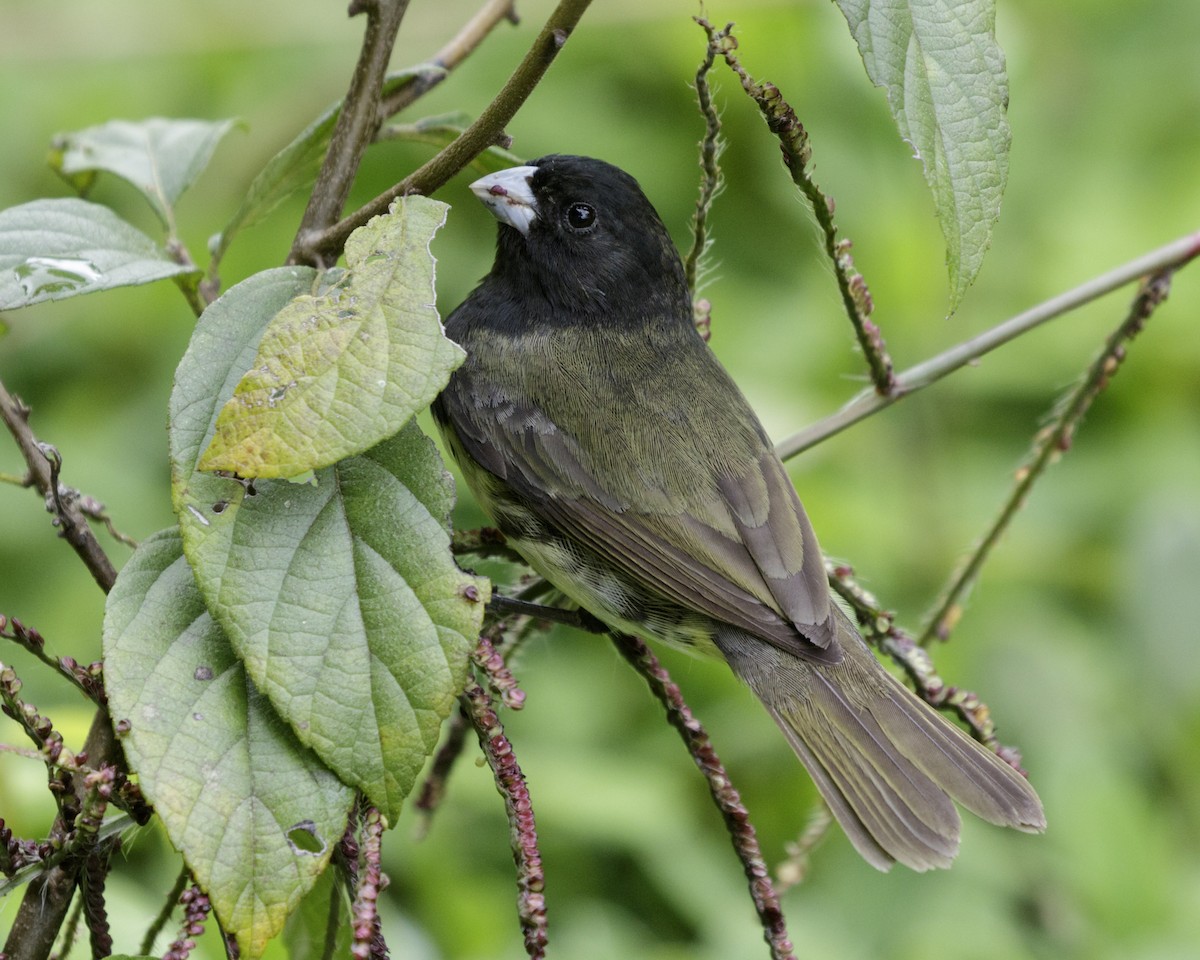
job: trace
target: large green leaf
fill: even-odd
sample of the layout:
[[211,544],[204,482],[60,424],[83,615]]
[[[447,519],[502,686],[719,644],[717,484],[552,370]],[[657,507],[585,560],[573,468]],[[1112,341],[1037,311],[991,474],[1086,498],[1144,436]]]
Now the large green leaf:
[[252,485],[194,469],[201,451],[213,434],[217,413],[251,360],[271,317],[293,296],[312,287],[312,270],[284,268],[257,275],[230,290],[204,313],[176,375],[169,425],[174,499],[188,557],[210,611],[226,631],[253,680],[297,733],[345,782],[362,789],[393,823],[460,689],[488,594],[488,583],[460,572],[449,553],[448,518],[454,487],[432,443],[414,424],[362,454],[316,472],[310,484],[264,479]]
[[1006,117],[1008,90],[1003,54],[995,38],[995,0],[836,0],[849,24],[872,82],[886,89],[890,106],[901,133],[922,161],[946,240],[952,311],[976,277],[991,239],[1005,187],[1011,134]]
[[0,211],[0,309],[13,309],[41,302],[196,273],[195,268],[176,263],[151,239],[104,206],[73,198],[38,200]]
[[176,847],[211,900],[224,929],[236,935],[243,956],[258,957],[323,870],[344,831],[353,793],[298,741],[246,675],[218,624],[210,617],[183,555],[180,535],[172,529],[147,539],[124,567],[108,598],[104,628],[105,681],[112,717],[128,729],[122,740],[127,758]]
[[434,300],[434,257],[428,248],[435,232],[445,223],[447,205],[420,196],[396,199],[387,215],[376,217],[350,235],[346,245],[347,271],[325,293],[295,297],[271,321],[259,343],[257,355],[218,416],[213,440],[200,460],[200,469],[232,471],[243,477],[292,477],[362,452],[396,431],[435,397],[464,357],[463,351],[444,336]]
[[82,191],[87,190],[98,171],[107,171],[127,181],[145,196],[168,229],[174,229],[174,204],[207,165],[217,145],[234,124],[233,120],[213,121],[182,119],[151,118],[137,122],[118,120],[56,137],[50,157],[51,166]]

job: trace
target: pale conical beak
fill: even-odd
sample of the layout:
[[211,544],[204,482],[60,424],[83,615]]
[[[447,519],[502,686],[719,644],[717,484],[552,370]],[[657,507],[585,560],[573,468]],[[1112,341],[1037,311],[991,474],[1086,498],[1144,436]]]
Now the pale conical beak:
[[531,223],[538,215],[537,204],[529,181],[539,168],[532,166],[520,166],[503,170],[483,177],[471,184],[470,188],[498,220],[513,227],[524,235],[528,234]]

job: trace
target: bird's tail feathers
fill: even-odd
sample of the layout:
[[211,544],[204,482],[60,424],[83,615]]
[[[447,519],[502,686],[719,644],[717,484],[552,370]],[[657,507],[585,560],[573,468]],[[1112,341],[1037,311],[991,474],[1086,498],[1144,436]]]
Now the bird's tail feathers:
[[1045,828],[1044,812],[1036,793],[1021,774],[925,704],[880,666],[840,609],[838,638],[845,655],[839,664],[807,662],[738,631],[721,630],[715,639],[734,671],[746,681],[777,722],[856,849],[871,864],[884,871],[896,860],[917,871],[949,866],[958,849],[961,821],[952,799],[987,821],[1034,833]]

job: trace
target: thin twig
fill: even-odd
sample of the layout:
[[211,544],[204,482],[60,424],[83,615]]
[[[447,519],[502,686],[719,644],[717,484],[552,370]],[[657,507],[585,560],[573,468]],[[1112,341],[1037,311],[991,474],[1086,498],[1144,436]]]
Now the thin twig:
[[466,732],[470,727],[470,721],[462,704],[447,723],[444,740],[438,749],[413,806],[421,816],[417,828],[417,834],[419,838],[428,833],[433,814],[437,811],[444,797],[449,776],[466,743]]
[[1022,313],[907,370],[895,378],[895,387],[888,396],[881,396],[873,390],[862,391],[836,413],[785,439],[775,446],[777,453],[786,461],[910,394],[928,386],[1041,324],[1059,317],[1144,276],[1166,269],[1182,267],[1200,254],[1200,232],[1194,232],[1126,263]]
[[[587,614],[534,604],[533,599],[543,596],[551,587],[547,582],[539,578],[526,586],[517,597],[505,598],[494,591],[488,613],[500,613],[506,603],[496,604],[497,598],[516,606],[507,608],[518,615],[518,625],[512,629],[506,620],[498,620],[488,625],[480,637],[472,659],[488,678],[489,685],[507,708],[518,710],[524,706],[524,693],[519,687],[508,666],[508,661],[531,632],[550,626],[551,622],[561,622],[594,632],[593,624],[582,619]],[[465,734],[471,723],[466,703],[460,699],[459,709],[448,722],[446,735],[434,758],[414,806],[423,815],[416,830],[419,838],[428,831],[432,817],[444,797],[449,775],[465,744]],[[564,614],[571,619],[557,620],[556,614]],[[497,531],[492,532],[503,542],[503,536]]]
[[[42,960],[50,951],[64,920],[71,901],[81,863],[80,858],[63,856],[61,861],[38,871],[28,884],[12,924],[4,948],[8,960]],[[106,708],[97,711],[82,750],[76,756],[77,760],[86,756],[94,766],[113,762],[118,753],[110,719]],[[61,812],[51,829],[51,836],[63,836],[69,828]],[[74,777],[74,785],[77,798],[82,798],[85,788],[82,777]],[[24,882],[27,878],[22,875],[14,878]],[[129,824],[123,817],[122,829]],[[101,832],[100,839],[105,837],[107,829]],[[6,892],[0,884],[0,895]]]
[[429,67],[418,72],[408,82],[384,98],[380,105],[381,117],[391,117],[405,109],[445,79],[454,68],[464,61],[501,22],[518,23],[514,0],[488,0],[477,12],[429,62]]
[[[708,227],[708,219],[712,204],[722,187],[722,176],[718,162],[724,146],[721,136],[721,122],[707,78],[715,62],[715,46],[712,34],[706,48],[706,55],[697,70],[694,83],[698,105],[705,122],[705,133],[700,143],[700,165],[702,173],[699,193],[692,222],[693,242],[685,260],[685,274],[689,290],[696,297],[703,259],[711,245]],[[724,37],[723,33],[716,33],[716,37]]]
[[185,864],[182,868],[160,911],[144,935],[139,953],[144,956],[150,955],[156,940],[168,922],[190,880],[190,872]]
[[643,641],[632,636],[613,634],[612,639],[618,650],[647,682],[655,696],[665,707],[669,721],[681,735],[690,754],[707,781],[714,800],[724,819],[736,852],[744,867],[753,901],[764,930],[764,937],[770,948],[772,960],[795,960],[783,913],[747,811],[715,752],[706,732],[684,701],[678,687]]
[[444,184],[502,136],[504,128],[524,103],[566,42],[592,0],[560,0],[520,65],[486,109],[462,134],[417,170],[358,210],[327,229],[301,229],[288,262],[299,263],[329,262],[339,255],[349,234],[375,216],[386,212],[394,199],[409,194],[429,194]]
[[378,809],[369,805],[362,812],[362,829],[363,839],[360,850],[362,860],[351,911],[352,938],[351,955],[356,960],[371,960],[376,957],[386,957],[387,951],[383,941],[377,905],[378,896],[387,882],[381,868],[381,853],[382,835],[387,823]]
[[75,550],[100,587],[107,593],[115,581],[116,571],[94,536],[76,499],[61,496],[58,481],[61,459],[54,448],[39,441],[30,428],[28,421],[30,410],[10,394],[0,381],[0,415],[13,437],[26,463],[32,483],[48,504],[52,504],[60,534]]
[[710,51],[722,57],[738,77],[744,90],[757,104],[771,132],[778,138],[784,162],[793,181],[809,202],[822,233],[826,253],[832,264],[844,308],[866,360],[875,391],[881,395],[889,395],[894,387],[892,362],[886,351],[881,332],[869,318],[874,304],[864,279],[855,269],[850,253],[850,240],[838,240],[832,199],[823,193],[812,177],[809,169],[812,153],[807,133],[792,107],[786,101],[773,83],[755,81],[742,66],[735,52],[739,43],[731,33],[732,23],[719,32],[704,17],[695,19],[708,35]]
[[[107,593],[115,582],[116,571],[97,541],[79,507],[78,502],[60,495],[57,473],[61,460],[52,464],[46,453],[48,446],[38,441],[28,424],[29,409],[12,397],[0,382],[0,414],[23,456],[33,485],[59,511],[56,517],[62,535],[74,549],[100,587]],[[66,916],[80,867],[79,858],[71,857],[37,875],[29,884],[12,924],[4,949],[10,960],[39,960],[48,954]],[[115,762],[119,754],[107,709],[99,708],[79,755],[87,757],[94,768]],[[51,829],[51,836],[61,836],[70,828],[60,813]],[[74,783],[77,802],[82,802],[85,789],[80,776]]]
[[778,893],[782,894],[793,887],[803,883],[808,873],[810,854],[825,838],[834,822],[832,814],[827,804],[819,800],[814,806],[804,828],[796,840],[785,845],[788,857],[776,867],[776,885]]
[[546,908],[544,889],[545,878],[538,841],[535,818],[526,782],[490,696],[482,686],[472,678],[464,690],[463,698],[464,709],[472,721],[481,747],[492,771],[497,788],[503,798],[510,825],[513,857],[517,867],[518,895],[518,916],[523,931],[525,949],[531,960],[544,960],[547,941]]
[[78,664],[73,658],[66,656],[55,658],[46,652],[44,639],[36,628],[28,627],[15,617],[10,618],[0,612],[0,638],[10,639],[72,683],[86,696],[99,706],[106,702],[102,678],[103,666],[101,661],[94,662],[85,667]]
[[1116,374],[1126,355],[1126,346],[1139,334],[1154,311],[1168,296],[1173,268],[1168,268],[1152,275],[1142,284],[1125,318],[1109,337],[1074,389],[1058,406],[1050,423],[1036,435],[1029,457],[1017,473],[1014,485],[992,525],[955,574],[935,603],[919,642],[924,646],[935,639],[947,640],[959,618],[963,601],[994,548],[1026,500],[1033,485],[1044,473],[1048,466],[1070,447],[1076,430],[1093,402]]

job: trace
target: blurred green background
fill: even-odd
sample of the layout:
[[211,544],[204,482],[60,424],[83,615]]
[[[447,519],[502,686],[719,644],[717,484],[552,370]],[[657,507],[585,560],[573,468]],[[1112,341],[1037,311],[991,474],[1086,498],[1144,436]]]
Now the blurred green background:
[[[1008,743],[1019,745],[1046,806],[1051,829],[1038,839],[967,822],[960,861],[950,873],[877,875],[835,831],[813,857],[810,879],[784,898],[798,957],[1194,958],[1200,936],[1200,593],[1200,342],[1195,329],[1200,273],[1185,270],[1063,459],[1042,481],[988,567],[952,643],[932,651],[946,679],[981,692]],[[1002,0],[997,21],[1011,82],[1012,164],[1003,215],[981,277],[956,316],[948,320],[943,245],[919,167],[894,131],[882,93],[869,86],[843,20],[830,2],[723,2],[707,6],[713,21],[736,20],[746,68],[777,83],[812,134],[818,182],[838,201],[838,221],[874,294],[877,319],[901,368],[1200,225],[1200,4]],[[536,805],[547,875],[552,957],[718,960],[766,955],[738,866],[703,783],[643,687],[603,641],[564,631],[532,642],[516,665],[529,705],[506,719]],[[0,207],[67,191],[42,162],[52,134],[122,117],[242,118],[180,208],[183,238],[198,261],[260,165],[346,87],[363,22],[346,20],[342,3],[212,0],[206,4],[0,0]],[[814,450],[789,465],[828,554],[847,560],[903,622],[914,627],[962,553],[990,522],[1041,419],[1127,310],[1128,289],[1042,329]],[[193,323],[175,289],[163,283],[9,313],[0,346],[0,378],[34,407],[33,428],[62,451],[66,481],[105,501],[120,528],[139,539],[171,523],[164,426],[172,373]],[[777,147],[730,74],[718,72],[727,136],[726,189],[715,210],[713,345],[778,439],[834,410],[861,387],[862,368],[807,212],[781,168]],[[703,51],[693,3],[598,2],[510,129],[516,153],[577,152],[602,156],[636,174],[682,245],[695,193],[699,120],[688,85]],[[464,960],[521,957],[507,828],[488,773],[470,752],[454,773],[446,802],[421,842],[409,817],[388,836],[384,912],[394,956]],[[663,654],[741,789],[773,863],[805,823],[815,792],[768,718],[721,666]],[[0,484],[0,611],[40,628],[54,652],[95,659],[104,600],[29,491]],[[483,109],[551,9],[550,0],[524,0],[520,27],[504,26],[412,115]],[[178,867],[160,834],[149,829],[125,849],[109,886],[118,950],[132,951]],[[439,303],[449,311],[490,266],[494,224],[466,191],[467,174],[439,193],[455,209],[437,242]],[[0,815],[21,835],[39,835],[51,819],[41,765],[0,753]],[[304,204],[299,197],[236,242],[222,270],[226,284],[282,261]],[[456,30],[475,3],[417,1],[407,17],[394,65],[422,61]],[[90,713],[62,684],[9,645],[0,659],[17,666],[28,696],[78,745]],[[393,142],[370,152],[353,199],[375,195],[428,154]],[[104,178],[93,196],[153,233],[153,215],[124,184]],[[22,471],[14,446],[0,440],[0,473]],[[0,901],[0,935],[8,929],[19,898]],[[465,502],[462,523],[481,522]],[[0,740],[20,741],[10,722]]]

